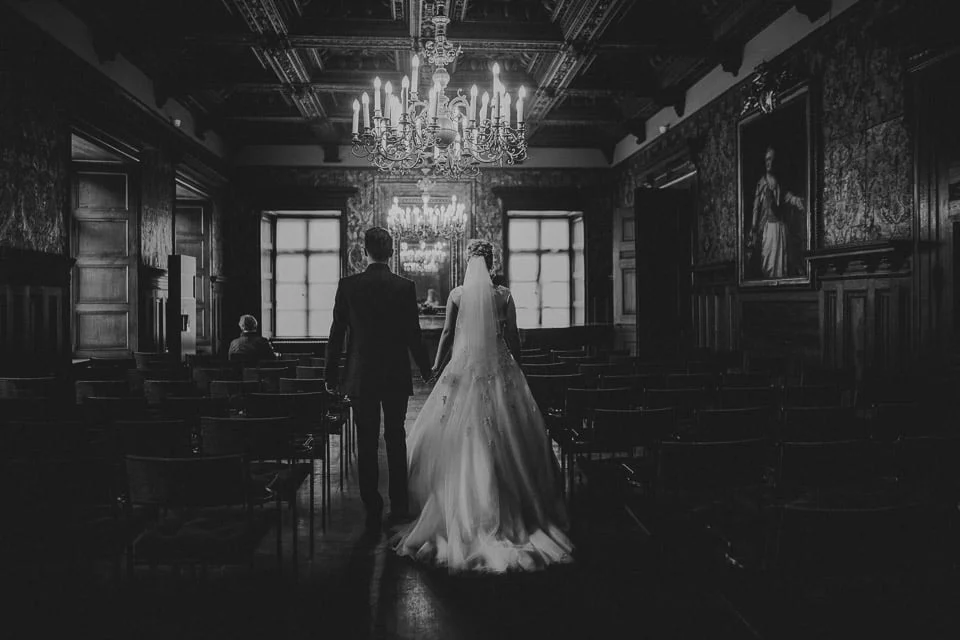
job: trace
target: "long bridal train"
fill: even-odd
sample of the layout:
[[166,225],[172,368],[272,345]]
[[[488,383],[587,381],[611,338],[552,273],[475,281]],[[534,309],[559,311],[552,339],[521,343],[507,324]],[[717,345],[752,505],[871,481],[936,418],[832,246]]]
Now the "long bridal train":
[[399,554],[442,565],[453,571],[504,572],[510,570],[535,570],[551,564],[570,562],[573,546],[564,532],[568,520],[560,488],[559,469],[548,440],[542,418],[520,368],[510,354],[503,336],[510,294],[508,289],[492,286],[482,258],[472,258],[462,288],[451,293],[460,308],[452,358],[421,411],[407,438],[411,497],[421,508],[419,518],[391,541]]

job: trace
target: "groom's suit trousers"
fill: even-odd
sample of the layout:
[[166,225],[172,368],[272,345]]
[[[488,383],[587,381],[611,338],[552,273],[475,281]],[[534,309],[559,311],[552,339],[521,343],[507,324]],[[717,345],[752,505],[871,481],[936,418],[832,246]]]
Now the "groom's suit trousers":
[[352,399],[357,427],[358,465],[360,492],[366,509],[379,515],[383,506],[383,500],[379,493],[379,461],[378,456],[381,416],[381,406],[383,414],[384,436],[388,464],[390,508],[393,513],[404,514],[408,511],[408,492],[406,436],[404,426],[409,397],[406,393],[382,393]]

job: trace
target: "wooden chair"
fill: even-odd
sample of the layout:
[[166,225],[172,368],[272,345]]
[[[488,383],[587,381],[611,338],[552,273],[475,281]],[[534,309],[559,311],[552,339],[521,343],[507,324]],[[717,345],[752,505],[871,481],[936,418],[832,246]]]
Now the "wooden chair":
[[838,407],[843,405],[843,394],[838,386],[786,386],[783,390],[783,404],[784,408],[793,407]]
[[542,413],[547,421],[547,427],[551,428],[551,418],[560,418],[564,411],[566,390],[571,387],[583,387],[583,378],[578,374],[561,374],[559,375],[526,375],[526,381]]
[[312,357],[309,362],[307,366],[316,367],[323,369],[326,365],[326,357]]
[[85,399],[93,396],[100,397],[121,397],[129,395],[129,386],[126,379],[116,380],[87,380],[76,380],[74,384],[76,403],[82,405]]
[[[259,417],[255,418],[239,417],[203,417],[200,434],[201,450],[204,456],[243,455],[249,466],[255,485],[263,488],[276,499],[278,508],[278,527],[283,527],[279,511],[281,501],[289,504],[293,537],[293,552],[296,559],[298,550],[297,519],[297,492],[305,481],[309,481],[310,498],[309,511],[310,553],[314,548],[314,496],[312,455],[309,449],[296,442],[294,421],[289,417]],[[326,496],[321,491],[321,517],[323,521],[327,507]],[[277,546],[278,557],[282,556],[282,535],[278,535]]]
[[772,409],[779,406],[779,396],[777,388],[772,386],[764,387],[731,387],[721,389],[719,396],[721,408],[738,408],[767,407]]
[[192,427],[185,420],[147,420],[139,421],[119,420],[114,423],[114,429],[123,455],[137,455],[159,457],[188,457],[194,454],[194,433]]
[[576,373],[576,367],[568,363],[536,364],[530,364],[522,363],[522,370],[527,376],[534,375],[538,376],[545,375],[557,375],[572,374]]
[[535,353],[527,354],[521,352],[521,361],[524,366],[535,365],[548,365],[554,362],[552,354]]
[[323,379],[317,378],[281,378],[280,382],[279,393],[325,392],[325,383]]
[[701,409],[695,413],[695,428],[684,437],[700,442],[717,441],[731,441],[766,438],[770,436],[774,416],[769,408],[761,407],[752,408],[722,409]]
[[[129,555],[129,570],[132,574],[135,562],[146,562],[153,566],[161,563],[180,564],[231,564],[248,563],[252,572],[254,554],[270,527],[270,521],[252,509],[251,484],[243,456],[237,455],[178,459],[126,456],[125,467],[128,481],[127,492],[130,504],[150,507],[162,517],[156,526],[149,527],[133,541]],[[168,513],[190,515],[182,520],[165,520],[161,515]]]
[[711,394],[704,389],[653,389],[647,388],[644,393],[643,408],[652,409],[673,408],[676,412],[678,422],[687,422],[691,420],[695,411],[710,407]]
[[279,392],[279,381],[281,377],[288,377],[295,375],[296,369],[295,365],[292,372],[286,368],[281,367],[265,368],[253,368],[245,367],[243,370],[243,380],[249,382],[257,382],[260,386],[260,391],[266,393]]
[[693,389],[702,388],[711,391],[715,389],[717,385],[715,375],[708,373],[684,373],[680,374],[667,374],[665,378],[666,388],[671,389]]
[[229,399],[224,397],[179,397],[171,396],[166,398],[159,408],[161,416],[166,419],[183,420],[196,429],[200,426],[202,417],[227,417],[229,413]]
[[158,380],[146,379],[144,382],[144,394],[147,400],[148,404],[157,405],[161,404],[167,397],[186,397],[199,395],[195,383],[191,380]]
[[0,379],[0,399],[7,398],[13,399],[24,398],[56,398],[60,393],[60,386],[56,377],[5,377]]
[[790,407],[785,409],[779,439],[783,441],[796,442],[822,442],[863,439],[867,436],[867,429],[852,407],[832,406],[834,407]]
[[754,373],[734,372],[732,373],[723,373],[720,380],[720,385],[721,389],[726,388],[763,387],[768,387],[773,385],[774,381],[769,375],[761,373]]
[[242,368],[238,366],[221,366],[213,367],[203,366],[201,367],[195,367],[192,371],[192,377],[196,384],[198,390],[201,395],[209,395],[210,391],[210,383],[214,380],[240,380],[242,377]]
[[323,380],[325,376],[325,370],[323,367],[307,366],[298,366],[296,369],[296,378],[301,379],[318,379]]

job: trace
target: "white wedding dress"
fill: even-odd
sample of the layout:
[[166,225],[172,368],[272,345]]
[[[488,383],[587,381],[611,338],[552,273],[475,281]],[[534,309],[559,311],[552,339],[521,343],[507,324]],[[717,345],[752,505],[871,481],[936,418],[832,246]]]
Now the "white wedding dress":
[[510,570],[536,570],[550,564],[571,562],[572,544],[565,534],[567,515],[560,488],[559,470],[542,419],[520,367],[509,352],[503,335],[510,295],[509,289],[493,286],[483,258],[474,256],[469,262],[463,286],[450,293],[458,309],[452,356],[407,437],[411,501],[421,508],[418,519],[399,533],[391,541],[397,553],[435,563],[454,571],[504,572]]

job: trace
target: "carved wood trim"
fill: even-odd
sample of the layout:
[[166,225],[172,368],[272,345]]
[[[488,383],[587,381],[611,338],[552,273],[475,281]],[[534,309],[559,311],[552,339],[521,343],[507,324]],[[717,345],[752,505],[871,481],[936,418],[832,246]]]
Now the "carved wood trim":
[[892,240],[884,242],[849,246],[841,246],[807,252],[806,257],[810,262],[811,268],[820,280],[844,278],[873,277],[890,277],[906,275],[911,272],[915,244],[913,240]]

